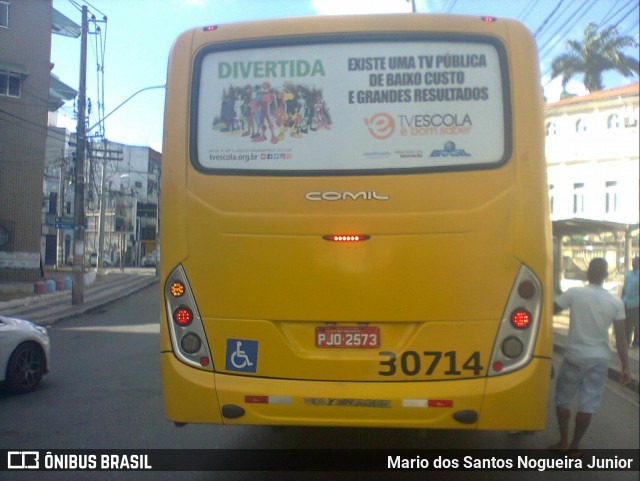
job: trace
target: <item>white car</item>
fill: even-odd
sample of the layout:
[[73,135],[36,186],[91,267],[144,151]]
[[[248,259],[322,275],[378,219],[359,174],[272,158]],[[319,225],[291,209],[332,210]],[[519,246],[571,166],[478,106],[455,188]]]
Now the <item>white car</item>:
[[[101,267],[111,267],[112,263],[111,259],[107,254],[103,254],[102,259]],[[93,252],[95,253],[91,253],[90,258],[90,266],[93,267],[97,267],[97,253]]]
[[29,321],[0,316],[0,383],[4,383],[5,387],[16,393],[25,393],[33,390],[38,386],[44,374],[48,373],[50,351],[49,336],[45,327],[38,326]]
[[141,266],[144,267],[156,266],[159,261],[159,251],[155,250],[150,253],[144,256],[141,261]]

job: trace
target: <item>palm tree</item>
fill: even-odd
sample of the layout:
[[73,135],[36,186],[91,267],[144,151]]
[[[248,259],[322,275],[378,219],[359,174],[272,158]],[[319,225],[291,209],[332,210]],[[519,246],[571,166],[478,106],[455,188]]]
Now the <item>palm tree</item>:
[[568,40],[568,46],[569,52],[560,55],[552,61],[551,79],[562,76],[563,89],[573,75],[584,73],[584,85],[591,92],[603,89],[602,76],[604,71],[614,70],[626,77],[632,77],[634,73],[638,74],[640,70],[640,64],[638,60],[623,54],[622,49],[629,47],[638,47],[636,42],[631,36],[620,36],[614,24],[598,31],[598,25],[594,23],[589,23],[584,30],[584,38],[582,42],[575,40]]

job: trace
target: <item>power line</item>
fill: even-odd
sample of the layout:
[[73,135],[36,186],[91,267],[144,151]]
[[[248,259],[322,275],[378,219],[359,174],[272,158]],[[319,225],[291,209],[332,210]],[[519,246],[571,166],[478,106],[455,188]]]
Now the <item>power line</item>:
[[528,17],[535,7],[539,1],[535,0],[530,0],[530,1],[517,16],[516,18],[517,18],[524,22],[524,20]]
[[560,28],[555,31],[549,39],[539,50],[541,56],[545,55],[547,50],[552,49],[557,46],[557,42],[553,40],[558,37],[566,38],[578,22],[580,22],[586,14],[595,4],[595,1],[589,5],[588,0],[586,0],[569,16],[573,21],[569,23],[563,23]]
[[93,10],[94,10],[102,15],[106,21],[106,17],[107,18],[105,14],[93,5],[88,1],[86,0],[82,0],[83,2],[84,3]]
[[[30,120],[3,110],[5,109],[0,109],[0,113],[1,113],[25,123],[30,126],[47,131],[53,138],[59,135],[57,132],[49,130],[48,126],[45,126],[37,123]],[[66,137],[58,137],[57,140],[67,141]],[[18,123],[5,120],[5,121],[14,125],[19,126]],[[32,132],[35,131],[31,129]]]
[[445,13],[451,13],[457,2],[457,0],[450,0],[449,3],[449,4],[445,9]]
[[[44,157],[41,155],[33,152],[33,149],[27,153],[21,150],[14,144],[4,144],[0,146],[0,164],[17,166],[22,165],[29,165],[32,170],[34,165],[39,166],[47,166],[50,159],[45,153]],[[21,128],[17,123],[5,120],[4,122],[9,125],[13,125]],[[27,126],[26,130],[30,130]]]
[[[559,31],[566,30],[568,22],[573,19],[579,10],[584,7],[584,5],[588,0],[570,0],[564,7],[546,26],[536,39],[539,45],[545,45],[554,40],[555,37]],[[582,1],[582,5],[575,6],[581,2]]]
[[[634,5],[620,18],[621,19],[614,22],[617,25],[619,25],[628,17],[638,8],[638,5]],[[636,19],[638,18],[637,14],[633,17]]]
[[[94,18],[90,21],[94,24],[94,31],[92,35],[94,52],[96,60],[96,82],[97,110],[96,115],[98,119],[104,117],[105,104],[104,81],[105,60],[106,42],[106,32],[107,28],[106,15],[103,21],[99,21]],[[105,36],[102,35],[102,29],[98,23],[104,23],[105,29]],[[99,136],[104,136],[105,134],[103,125],[99,131]]]
[[77,10],[81,11],[82,9],[82,7],[74,0],[68,0],[70,4],[74,6]]
[[[611,13],[614,7],[611,8],[606,17],[602,19],[600,25],[604,25],[609,22],[621,11],[625,8],[632,3],[635,3],[635,0],[629,0],[626,4],[620,7],[615,13]],[[635,4],[634,7],[632,8],[635,8]]]
[[534,37],[538,37],[537,36],[544,28],[548,22],[555,14],[564,1],[565,0],[560,0],[554,9],[546,18],[534,34]]

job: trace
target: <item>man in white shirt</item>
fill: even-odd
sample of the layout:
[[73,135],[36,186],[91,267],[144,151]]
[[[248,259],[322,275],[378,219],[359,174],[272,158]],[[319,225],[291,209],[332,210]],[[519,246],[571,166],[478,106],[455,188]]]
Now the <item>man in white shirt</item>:
[[[602,284],[608,275],[608,265],[605,259],[595,258],[590,262],[587,274],[589,284],[584,287],[571,288],[560,296],[554,304],[554,314],[558,313],[565,309],[570,309],[570,325],[564,359],[558,375],[556,391],[556,411],[560,432],[560,441],[551,447],[578,455],[579,444],[599,406],[601,393],[607,373],[610,355],[609,342],[609,328],[613,322],[616,341],[616,348],[622,364],[621,384],[627,384],[630,379],[625,326],[625,315],[624,306],[621,300],[603,288]],[[576,416],[573,440],[569,443],[569,422],[571,415],[570,404],[577,393],[579,397],[579,407]]]

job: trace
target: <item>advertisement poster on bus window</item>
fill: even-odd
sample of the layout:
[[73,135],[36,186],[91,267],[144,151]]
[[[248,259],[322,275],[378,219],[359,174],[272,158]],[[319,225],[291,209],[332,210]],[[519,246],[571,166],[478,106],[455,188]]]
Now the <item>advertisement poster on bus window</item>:
[[505,154],[505,119],[499,54],[493,44],[480,42],[415,41],[407,42],[326,43],[209,52],[203,57],[199,84],[197,120],[197,162],[206,169],[220,169],[272,171],[322,171],[470,167],[503,162]]

